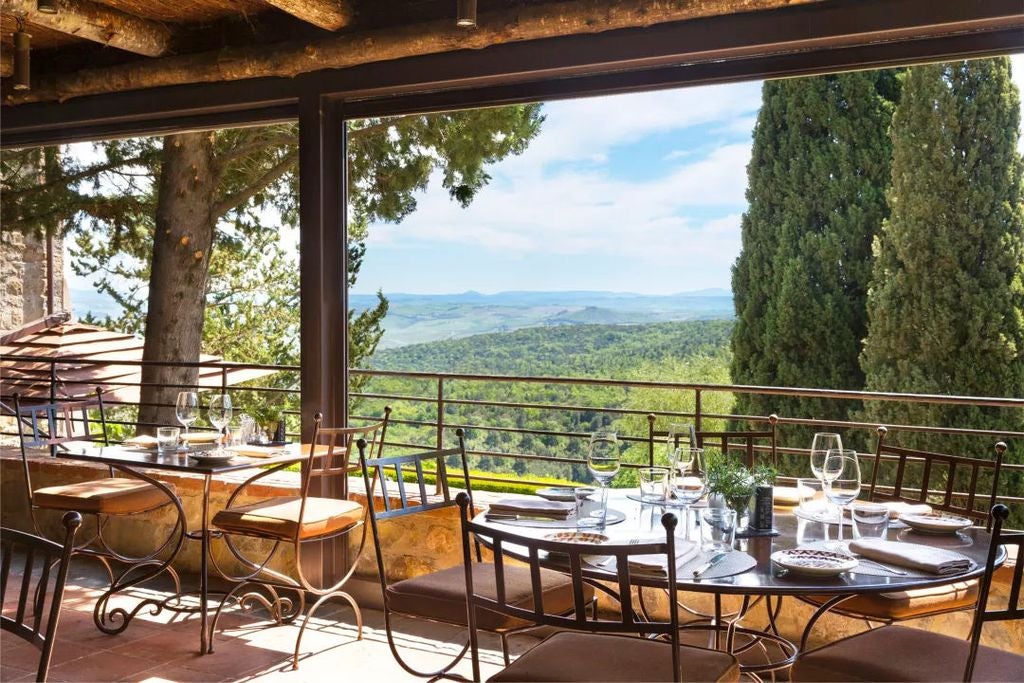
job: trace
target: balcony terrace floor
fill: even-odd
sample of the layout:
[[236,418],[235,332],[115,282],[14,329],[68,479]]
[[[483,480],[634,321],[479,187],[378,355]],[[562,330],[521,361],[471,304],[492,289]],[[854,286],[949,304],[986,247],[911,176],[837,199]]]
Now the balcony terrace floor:
[[[291,670],[291,657],[299,627],[295,625],[273,626],[265,611],[243,612],[236,608],[226,611],[219,621],[212,654],[198,655],[199,617],[166,611],[154,616],[144,609],[121,635],[105,635],[94,626],[92,611],[101,592],[101,570],[96,563],[81,561],[74,563],[68,582],[49,678],[50,682],[127,681],[158,683],[165,681],[203,681],[290,682],[336,680],[341,676],[372,681],[415,680],[395,663],[387,644],[382,612],[364,608],[363,640],[357,640],[353,612],[342,604],[322,606],[304,635],[299,670]],[[460,649],[465,630],[409,619],[398,619],[396,634],[403,654],[412,665],[429,671],[441,667]],[[39,651],[6,631],[0,637],[0,681],[34,681]],[[483,635],[482,672],[485,678],[500,669],[501,658],[497,640]],[[170,595],[170,591],[136,587],[130,594],[135,599]],[[513,638],[513,652],[523,652],[537,641],[527,636]],[[460,673],[470,674],[468,658],[459,667]]]

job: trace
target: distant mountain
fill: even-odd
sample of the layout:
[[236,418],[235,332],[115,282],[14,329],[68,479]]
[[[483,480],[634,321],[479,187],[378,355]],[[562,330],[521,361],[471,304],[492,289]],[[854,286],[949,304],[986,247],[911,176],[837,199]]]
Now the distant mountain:
[[[730,320],[734,314],[732,296],[728,290],[715,288],[667,295],[646,295],[624,292],[578,291],[511,291],[487,294],[471,291],[447,294],[421,294],[395,293],[387,294],[391,306],[384,322],[386,332],[379,348],[384,349],[439,340],[456,339],[479,334],[508,332],[524,328],[575,325],[624,325],[693,320]],[[350,296],[350,305],[358,311],[375,304],[376,295],[355,294]]]

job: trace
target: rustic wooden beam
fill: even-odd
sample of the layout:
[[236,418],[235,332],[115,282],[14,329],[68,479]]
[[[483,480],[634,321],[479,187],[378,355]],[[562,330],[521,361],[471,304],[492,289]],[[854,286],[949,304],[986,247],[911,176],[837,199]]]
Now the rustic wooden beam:
[[331,31],[335,31],[351,23],[354,13],[351,3],[347,0],[265,0],[266,3],[271,5],[306,22]]
[[13,56],[9,51],[0,52],[0,77],[10,77],[13,73]]
[[36,0],[4,0],[0,9],[5,14],[23,17],[25,21],[54,31],[150,57],[157,57],[168,53],[172,31],[163,24],[134,16],[87,0],[61,0],[58,12],[54,14],[39,12],[36,8]]
[[481,49],[497,44],[579,34],[587,34],[746,11],[763,10],[823,0],[565,0],[545,4],[530,3],[481,15],[476,30],[455,27],[454,18],[337,36],[314,42],[250,46],[125,64],[70,73],[39,75],[31,90],[7,95],[6,104],[46,101],[62,101],[79,96],[189,83],[203,83],[238,80],[262,76],[291,77],[320,69],[345,68],[363,64],[465,49]]

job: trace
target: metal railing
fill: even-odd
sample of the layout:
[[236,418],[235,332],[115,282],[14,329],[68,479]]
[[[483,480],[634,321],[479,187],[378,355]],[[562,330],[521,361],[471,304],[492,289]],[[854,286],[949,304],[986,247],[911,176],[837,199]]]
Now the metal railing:
[[[769,416],[707,410],[710,403],[723,404],[721,398],[743,394],[862,402],[875,401],[972,406],[1007,410],[1007,424],[1020,424],[1024,409],[1024,399],[898,393],[591,378],[509,376],[479,374],[351,369],[352,377],[362,379],[365,387],[350,392],[353,421],[375,420],[385,404],[394,406],[387,447],[402,449],[443,448],[446,436],[459,427],[475,435],[469,455],[525,463],[527,471],[531,463],[560,463],[570,469],[585,463],[582,457],[572,457],[566,444],[587,439],[590,431],[566,429],[553,416],[600,414],[621,422],[632,420],[633,431],[619,436],[635,456],[625,467],[639,467],[656,463],[658,435],[668,422],[691,421],[698,431],[734,424],[755,425],[768,423]],[[280,413],[297,417],[299,367],[220,362],[161,362],[3,355],[0,359],[5,365],[16,362],[23,368],[15,378],[5,366],[0,383],[0,402],[8,415],[12,395],[31,386],[45,386],[48,398],[80,394],[95,384],[95,380],[63,378],[66,369],[103,365],[140,366],[148,364],[220,370],[222,380],[219,389],[228,393],[243,392],[276,397],[288,404]],[[510,388],[534,385],[557,390],[570,397],[596,389],[615,389],[625,396],[638,391],[667,392],[682,409],[629,405],[626,401],[596,405],[581,401],[507,400],[480,397],[482,387]],[[1024,442],[1024,432],[929,425],[887,424],[891,434],[898,432],[977,437],[990,445],[1001,439],[1010,443],[1003,479],[1013,481],[1024,473],[1024,466],[1013,454]],[[838,429],[860,433],[864,444],[872,441],[877,422],[778,415],[777,454],[784,459],[807,457],[805,444],[786,443],[786,432],[798,427]],[[264,386],[257,380],[230,387],[228,380],[231,370],[265,370],[295,375],[294,386]],[[483,447],[487,440],[480,435],[506,435],[512,438],[539,437],[548,441],[534,452],[520,452]],[[533,425],[478,422],[465,412],[490,410],[503,417],[531,412],[552,417]],[[145,387],[141,380],[129,381],[115,379],[102,381],[109,390]],[[1024,492],[1003,486],[999,498],[1008,503],[1024,503]],[[141,405],[174,406],[166,404],[113,399],[105,400],[110,407],[136,408]],[[479,472],[473,481],[510,484],[509,477]],[[115,417],[107,423],[129,429],[137,423],[130,417]],[[515,484],[541,486],[549,482],[517,475]],[[154,384],[161,387],[194,388],[184,385]],[[764,443],[755,447],[762,452],[770,447]]]

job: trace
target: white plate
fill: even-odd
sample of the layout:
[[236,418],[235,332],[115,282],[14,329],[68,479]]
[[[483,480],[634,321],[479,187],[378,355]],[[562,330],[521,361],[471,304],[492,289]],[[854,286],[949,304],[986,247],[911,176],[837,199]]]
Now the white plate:
[[[545,539],[551,541],[585,544],[586,545],[599,545],[609,542],[609,537],[599,533],[578,531],[566,531],[562,532],[556,532],[545,535]],[[611,556],[593,554],[585,554],[580,556],[583,561],[594,566],[599,567],[608,562]],[[567,557],[565,554],[555,554],[558,556]]]
[[201,464],[210,465],[227,463],[235,457],[235,454],[230,452],[221,454],[222,453],[189,453],[189,457]]
[[794,573],[808,576],[829,577],[835,576],[853,569],[858,565],[858,560],[848,555],[832,551],[806,548],[798,548],[777,551],[771,555],[771,560],[786,569]]
[[973,526],[974,522],[964,517],[938,512],[933,512],[925,514],[909,514],[905,513],[900,516],[900,520],[915,531],[932,534],[953,534]]
[[573,487],[547,487],[545,488],[537,489],[535,493],[540,497],[550,501],[571,502],[575,502],[575,495]]

